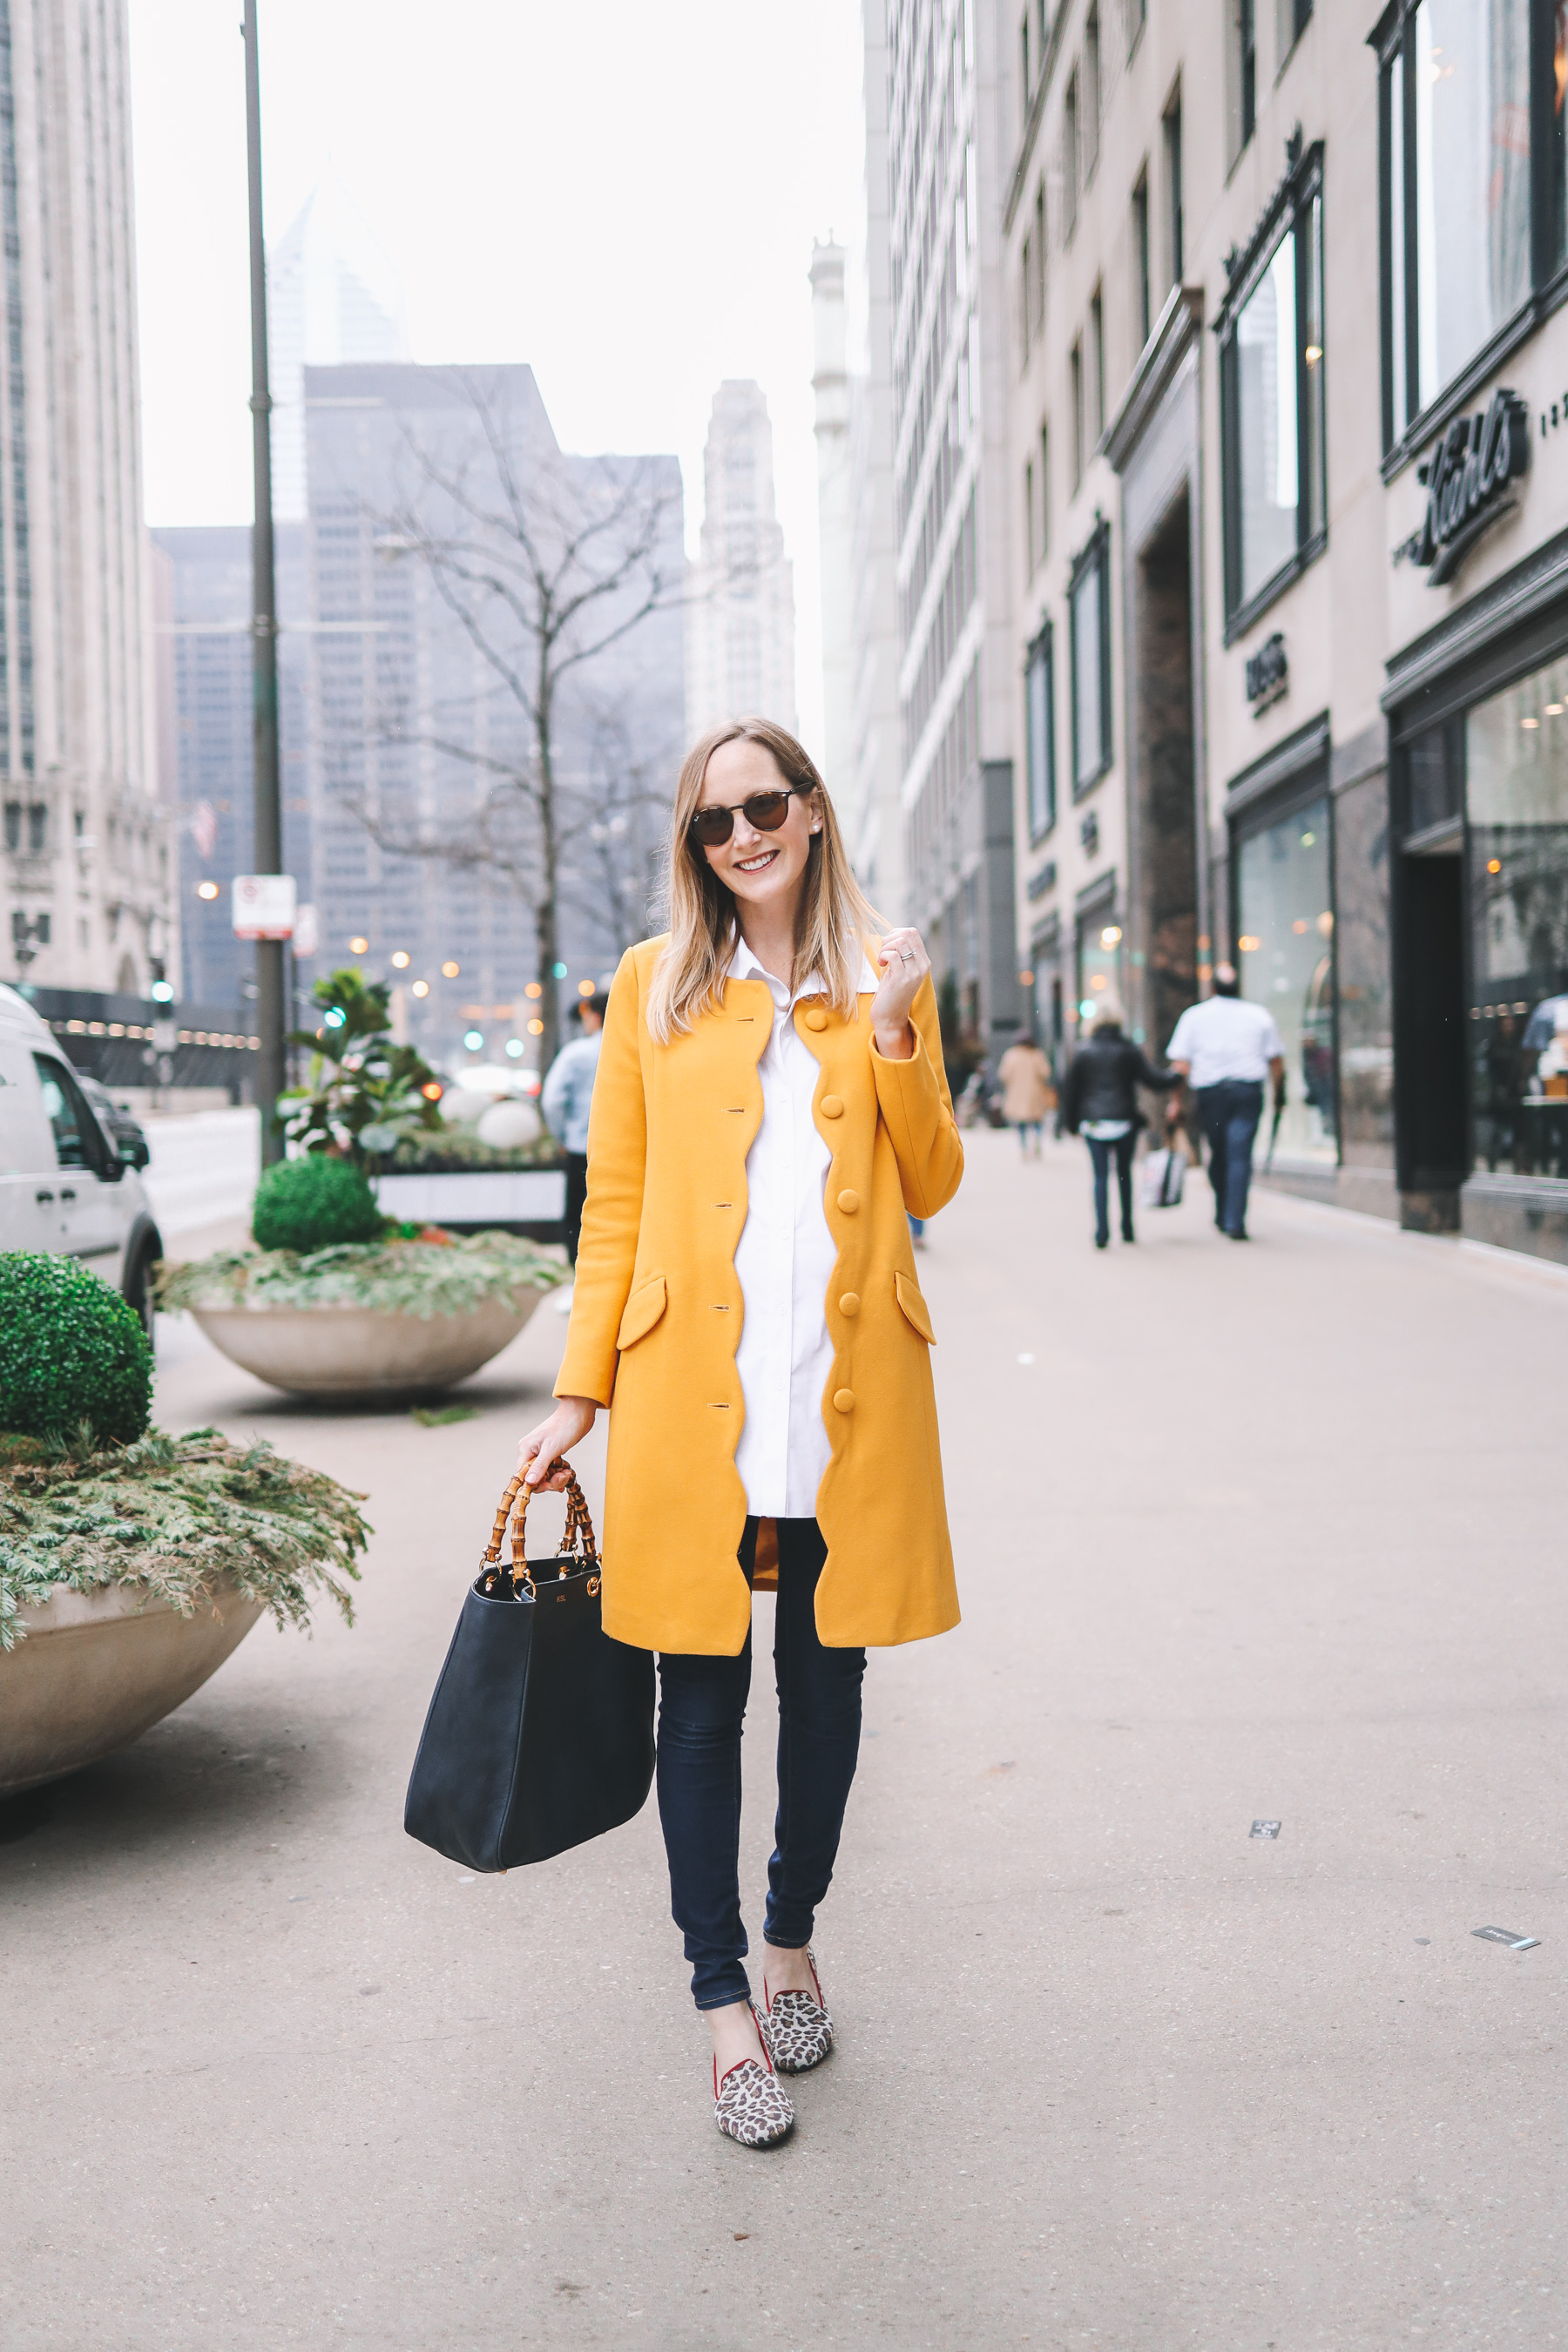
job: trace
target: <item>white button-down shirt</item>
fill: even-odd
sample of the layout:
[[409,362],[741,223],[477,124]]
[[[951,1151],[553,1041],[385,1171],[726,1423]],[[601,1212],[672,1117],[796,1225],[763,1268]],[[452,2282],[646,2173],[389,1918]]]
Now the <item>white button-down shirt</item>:
[[[729,976],[763,981],[773,1000],[773,1021],[759,1066],[764,1114],[746,1160],[749,1208],[733,1262],[743,1297],[743,1318],[735,1360],[744,1400],[744,1420],[735,1458],[751,1514],[760,1517],[813,1517],[819,1483],[832,1455],[822,1405],[835,1352],[826,1320],[826,1297],[837,1255],[825,1213],[825,1187],[832,1156],[816,1126],[812,1107],[821,1065],[794,1027],[795,1003],[826,992],[820,977],[808,978],[795,993],[762,966],[742,939],[737,943]],[[862,968],[860,988],[873,991],[877,983],[868,961]]]

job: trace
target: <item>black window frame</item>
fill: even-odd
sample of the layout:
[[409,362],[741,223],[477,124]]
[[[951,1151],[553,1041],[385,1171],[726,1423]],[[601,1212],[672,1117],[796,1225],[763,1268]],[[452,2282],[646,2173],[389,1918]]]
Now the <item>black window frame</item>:
[[1508,358],[1568,297],[1568,236],[1561,253],[1553,252],[1554,80],[1555,0],[1530,0],[1531,291],[1515,311],[1427,403],[1400,421],[1394,417],[1394,350],[1391,112],[1392,68],[1396,54],[1403,54],[1405,104],[1405,320],[1400,331],[1405,348],[1406,396],[1419,398],[1418,341],[1418,224],[1415,199],[1414,72],[1415,19],[1424,0],[1392,0],[1368,38],[1378,58],[1381,410],[1384,481],[1390,481],[1419,454]]
[[[1319,142],[1304,152],[1293,153],[1288,171],[1244,252],[1230,261],[1230,282],[1214,329],[1220,344],[1221,459],[1225,608],[1224,643],[1227,647],[1249,630],[1259,617],[1325,550],[1328,541],[1327,394],[1314,391],[1305,356],[1312,259],[1310,248],[1314,205],[1319,208],[1316,262],[1320,304],[1327,301],[1323,276],[1323,145]],[[1298,520],[1297,547],[1282,564],[1244,601],[1242,594],[1241,451],[1236,335],[1241,316],[1287,235],[1295,233],[1297,341]],[[1310,424],[1315,404],[1322,409],[1321,480],[1315,481]],[[1326,337],[1316,365],[1321,372],[1327,367]]]
[[[1048,838],[1058,822],[1058,805],[1056,750],[1056,721],[1054,673],[1054,628],[1048,617],[1026,647],[1024,672],[1025,703],[1025,772],[1026,813],[1030,847],[1036,847]],[[1045,698],[1044,729],[1044,822],[1036,825],[1035,738],[1031,698],[1031,680],[1037,667],[1043,670]]]
[[[1096,514],[1094,531],[1070,564],[1067,593],[1068,625],[1069,698],[1072,801],[1076,803],[1088,796],[1114,764],[1110,612],[1110,525],[1102,515]],[[1079,585],[1085,574],[1097,563],[1100,571],[1097,607],[1100,648],[1100,760],[1092,773],[1080,780],[1078,642]]]

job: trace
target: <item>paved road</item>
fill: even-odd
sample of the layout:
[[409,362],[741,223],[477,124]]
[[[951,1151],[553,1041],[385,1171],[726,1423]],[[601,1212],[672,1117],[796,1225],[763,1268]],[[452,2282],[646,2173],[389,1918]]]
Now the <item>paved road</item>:
[[[1137,1250],[1094,1254],[1079,1150],[1020,1168],[1010,1138],[984,1134],[925,1257],[965,1622],[953,1636],[873,1658],[863,1764],[819,1945],[842,2047],[800,2090],[795,2139],[759,2158],[712,2132],[652,1810],[615,1837],[534,1871],[476,1881],[403,1837],[400,1796],[428,1690],[521,1424],[544,1392],[564,1328],[548,1307],[471,1391],[479,1416],[452,1427],[289,1409],[175,1329],[164,1339],[163,1415],[257,1431],[368,1490],[378,1533],[357,1629],[284,1638],[264,1626],[179,1716],[5,1830],[0,1865],[7,2034],[0,2169],[0,2334],[10,2352],[244,2352],[289,2345],[423,2352],[980,2352],[1022,2345],[1122,2352],[1383,2352],[1394,2344],[1545,2346],[1564,2340],[1563,1386],[1568,1280],[1274,1197],[1258,1202],[1248,1250],[1214,1236],[1201,1198],[1146,1223]],[[749,1740],[748,1884],[763,1885],[768,1725]],[[1489,1923],[1541,1937],[1521,1955],[1473,1937]]]
[[169,1240],[224,1220],[244,1216],[254,1193],[258,1166],[258,1113],[252,1106],[166,1118],[149,1118],[144,1126],[153,1155],[144,1180],[163,1238]]

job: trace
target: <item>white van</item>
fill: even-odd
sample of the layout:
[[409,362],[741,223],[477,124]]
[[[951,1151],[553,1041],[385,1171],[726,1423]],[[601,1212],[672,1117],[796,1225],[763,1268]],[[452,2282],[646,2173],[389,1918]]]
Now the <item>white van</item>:
[[153,1312],[151,1277],[163,1247],[141,1179],[104,1130],[47,1024],[14,990],[0,983],[0,1251],[45,1251],[79,1257],[131,1301],[152,1338]]

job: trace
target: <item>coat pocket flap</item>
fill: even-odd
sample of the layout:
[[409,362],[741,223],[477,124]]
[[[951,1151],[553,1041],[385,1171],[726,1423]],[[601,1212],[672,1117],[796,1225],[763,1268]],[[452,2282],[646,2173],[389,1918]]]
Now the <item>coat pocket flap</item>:
[[913,1277],[900,1272],[895,1272],[895,1287],[898,1303],[906,1318],[920,1336],[931,1344],[935,1344],[935,1338],[927,1304]]
[[667,1298],[665,1280],[661,1275],[647,1279],[631,1293],[620,1322],[616,1343],[618,1350],[625,1351],[654,1328],[665,1312]]

